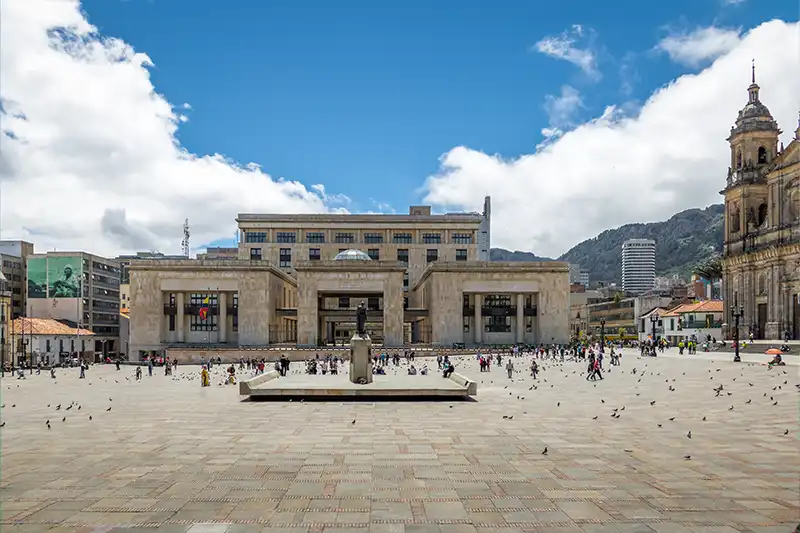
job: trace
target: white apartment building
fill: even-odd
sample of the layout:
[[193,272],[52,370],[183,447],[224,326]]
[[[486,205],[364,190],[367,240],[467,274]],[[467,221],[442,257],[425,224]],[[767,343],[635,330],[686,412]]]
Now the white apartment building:
[[624,292],[634,294],[641,294],[653,289],[655,281],[655,241],[648,239],[631,239],[624,242],[622,248],[622,284]]

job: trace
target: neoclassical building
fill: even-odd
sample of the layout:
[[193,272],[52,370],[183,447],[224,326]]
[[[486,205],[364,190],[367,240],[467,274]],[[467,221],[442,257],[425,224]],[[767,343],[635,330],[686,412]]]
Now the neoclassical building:
[[292,215],[253,214],[239,215],[238,259],[146,259],[130,261],[130,354],[132,358],[179,348],[206,350],[263,348],[273,346],[324,347],[347,343],[355,331],[355,308],[363,301],[367,308],[367,329],[374,343],[389,347],[420,345],[437,346],[567,342],[569,337],[569,265],[561,262],[497,262],[485,260],[489,250],[488,198],[484,213],[431,214],[429,206],[412,206],[408,215]]
[[724,194],[725,214],[723,272],[725,318],[730,338],[734,322],[731,310],[733,304],[741,305],[744,313],[740,320],[739,336],[744,339],[751,331],[756,338],[779,339],[788,334],[791,338],[800,339],[800,123],[788,147],[779,142],[780,129],[767,108],[760,100],[760,87],[756,84],[754,71],[752,83],[748,88],[748,101],[739,114],[727,140],[730,144],[731,157]]

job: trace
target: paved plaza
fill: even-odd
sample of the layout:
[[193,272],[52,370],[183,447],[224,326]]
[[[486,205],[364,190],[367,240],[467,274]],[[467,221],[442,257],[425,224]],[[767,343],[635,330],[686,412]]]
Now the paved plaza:
[[221,374],[213,375],[211,388],[200,388],[197,367],[179,367],[173,380],[160,370],[136,383],[132,367],[93,366],[82,381],[77,369],[59,370],[55,383],[47,374],[2,379],[1,480],[2,532],[130,532],[399,533],[644,532],[786,533],[800,522],[800,447],[798,443],[798,365],[769,369],[761,364],[733,364],[726,354],[641,359],[629,351],[621,364],[595,383],[584,380],[582,363],[539,363],[544,369],[536,382],[528,375],[529,357],[515,359],[517,371],[512,381],[495,365],[489,373],[480,373],[473,358],[458,358],[456,370],[479,381],[477,401],[401,402],[240,402],[238,387],[217,385]]

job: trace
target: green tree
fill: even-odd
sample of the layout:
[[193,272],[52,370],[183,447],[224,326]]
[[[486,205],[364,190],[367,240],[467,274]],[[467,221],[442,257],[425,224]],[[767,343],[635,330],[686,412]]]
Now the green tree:
[[614,296],[614,303],[618,303],[621,301],[622,297],[621,293],[620,292],[616,292]]
[[716,255],[702,262],[695,265],[692,271],[694,274],[710,282],[711,284],[711,296],[714,297],[714,283],[723,278],[723,269],[721,257]]

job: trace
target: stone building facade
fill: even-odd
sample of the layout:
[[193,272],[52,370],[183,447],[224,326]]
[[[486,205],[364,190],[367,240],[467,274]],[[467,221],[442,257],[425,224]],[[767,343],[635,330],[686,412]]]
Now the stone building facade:
[[735,322],[731,312],[731,305],[741,305],[744,312],[739,322],[739,337],[745,339],[751,332],[755,338],[777,339],[785,337],[800,339],[800,123],[787,147],[779,142],[780,129],[767,108],[760,100],[760,89],[753,74],[752,84],[748,88],[748,102],[740,112],[727,140],[730,144],[731,157],[726,186],[721,192],[725,199],[725,213],[723,275],[726,332],[729,338],[733,336],[732,329]]

